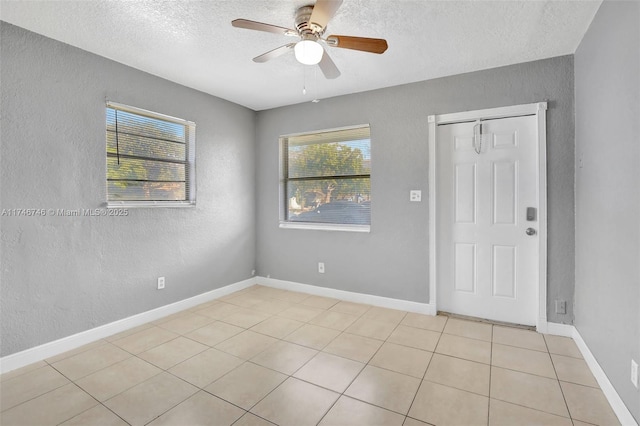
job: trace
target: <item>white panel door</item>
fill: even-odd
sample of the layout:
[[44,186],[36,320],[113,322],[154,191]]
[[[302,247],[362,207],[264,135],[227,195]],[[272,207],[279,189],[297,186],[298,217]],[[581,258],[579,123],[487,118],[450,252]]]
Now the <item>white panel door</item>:
[[[538,137],[536,115],[481,121],[482,136],[474,138],[474,122],[438,125],[436,139],[437,185],[437,210],[438,220],[436,253],[437,261],[438,309],[446,312],[520,324],[535,325],[537,316],[539,272],[539,239],[537,232]],[[527,220],[527,208],[535,208],[536,214],[533,220]]]

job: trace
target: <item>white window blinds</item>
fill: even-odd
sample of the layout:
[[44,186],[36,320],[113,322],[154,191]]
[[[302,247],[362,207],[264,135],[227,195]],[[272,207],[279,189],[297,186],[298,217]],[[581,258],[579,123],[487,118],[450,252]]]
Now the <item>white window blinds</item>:
[[106,109],[107,169],[107,200],[109,204],[147,204],[151,205],[174,204],[193,204],[195,200],[195,157],[194,153],[195,131],[195,123],[135,108],[109,102]]
[[343,225],[370,225],[371,209],[370,201],[371,197],[370,177],[371,173],[371,146],[369,126],[333,130],[281,137],[283,157],[282,181],[284,185],[286,222],[338,224]]

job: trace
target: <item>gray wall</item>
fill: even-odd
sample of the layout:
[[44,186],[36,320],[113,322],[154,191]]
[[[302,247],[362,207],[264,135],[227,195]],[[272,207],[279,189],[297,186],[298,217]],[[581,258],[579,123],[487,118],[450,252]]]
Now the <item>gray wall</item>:
[[[568,56],[434,80],[255,113],[231,103],[197,92],[18,28],[2,22],[1,105],[2,109],[1,208],[98,208],[104,203],[104,103],[106,99],[192,120],[197,123],[197,155],[198,207],[194,209],[132,209],[127,218],[2,217],[1,293],[2,355],[9,354],[248,278],[255,264],[260,275],[315,285],[420,302],[428,302],[428,224],[427,115],[535,102],[548,100],[549,306],[557,298],[569,301],[568,315],[555,315],[549,307],[549,320],[572,323],[574,270],[573,165],[573,58]],[[373,203],[371,234],[278,229],[278,135],[343,126],[371,123],[373,163],[372,191]],[[423,189],[423,203],[409,203],[408,190]],[[156,291],[156,277],[167,276],[167,289]],[[316,273],[318,260],[327,263],[324,276]]]
[[640,169],[640,11],[640,3],[604,1],[575,55],[576,155],[576,254],[575,325],[599,363],[637,421],[640,422],[640,391],[633,387],[629,378],[631,358],[640,363]]
[[[257,119],[257,247],[258,273],[263,276],[320,286],[420,302],[428,302],[428,162],[427,115],[545,101],[549,101],[548,122],[548,218],[549,228],[548,285],[549,317],[550,321],[571,323],[573,319],[574,267],[574,162],[573,57],[567,56],[323,100],[318,104],[308,103],[259,112]],[[278,136],[285,134],[352,125],[370,122],[372,138],[372,225],[370,234],[283,229],[278,228],[279,201],[278,196]],[[555,298],[568,301],[568,314],[558,316],[550,309]],[[408,201],[410,189],[423,189],[423,202],[414,204]],[[318,261],[326,262],[326,274],[317,274]]]
[[[2,22],[1,26],[1,208],[102,208],[105,198],[105,99],[195,121],[197,125],[197,207],[189,209],[129,209],[129,217],[1,217],[1,352],[3,356],[249,278],[255,263],[255,113],[251,110],[161,79]],[[156,277],[166,276],[166,290],[156,290]]]

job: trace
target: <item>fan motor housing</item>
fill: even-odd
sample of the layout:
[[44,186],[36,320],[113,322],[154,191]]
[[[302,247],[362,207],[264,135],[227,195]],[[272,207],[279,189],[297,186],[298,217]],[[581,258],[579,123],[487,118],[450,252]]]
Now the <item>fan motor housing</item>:
[[325,29],[322,28],[309,22],[311,15],[313,11],[313,5],[305,6],[298,9],[296,13],[296,17],[295,22],[296,28],[301,37],[308,39],[313,35],[316,39],[323,34]]

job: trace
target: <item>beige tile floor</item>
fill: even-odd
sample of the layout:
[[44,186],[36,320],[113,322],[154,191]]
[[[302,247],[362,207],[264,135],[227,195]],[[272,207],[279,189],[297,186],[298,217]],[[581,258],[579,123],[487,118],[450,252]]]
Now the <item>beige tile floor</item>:
[[619,423],[573,340],[529,331],[441,316],[431,317],[259,286],[255,286],[0,376],[1,425],[292,425],[525,425],[615,425]]

